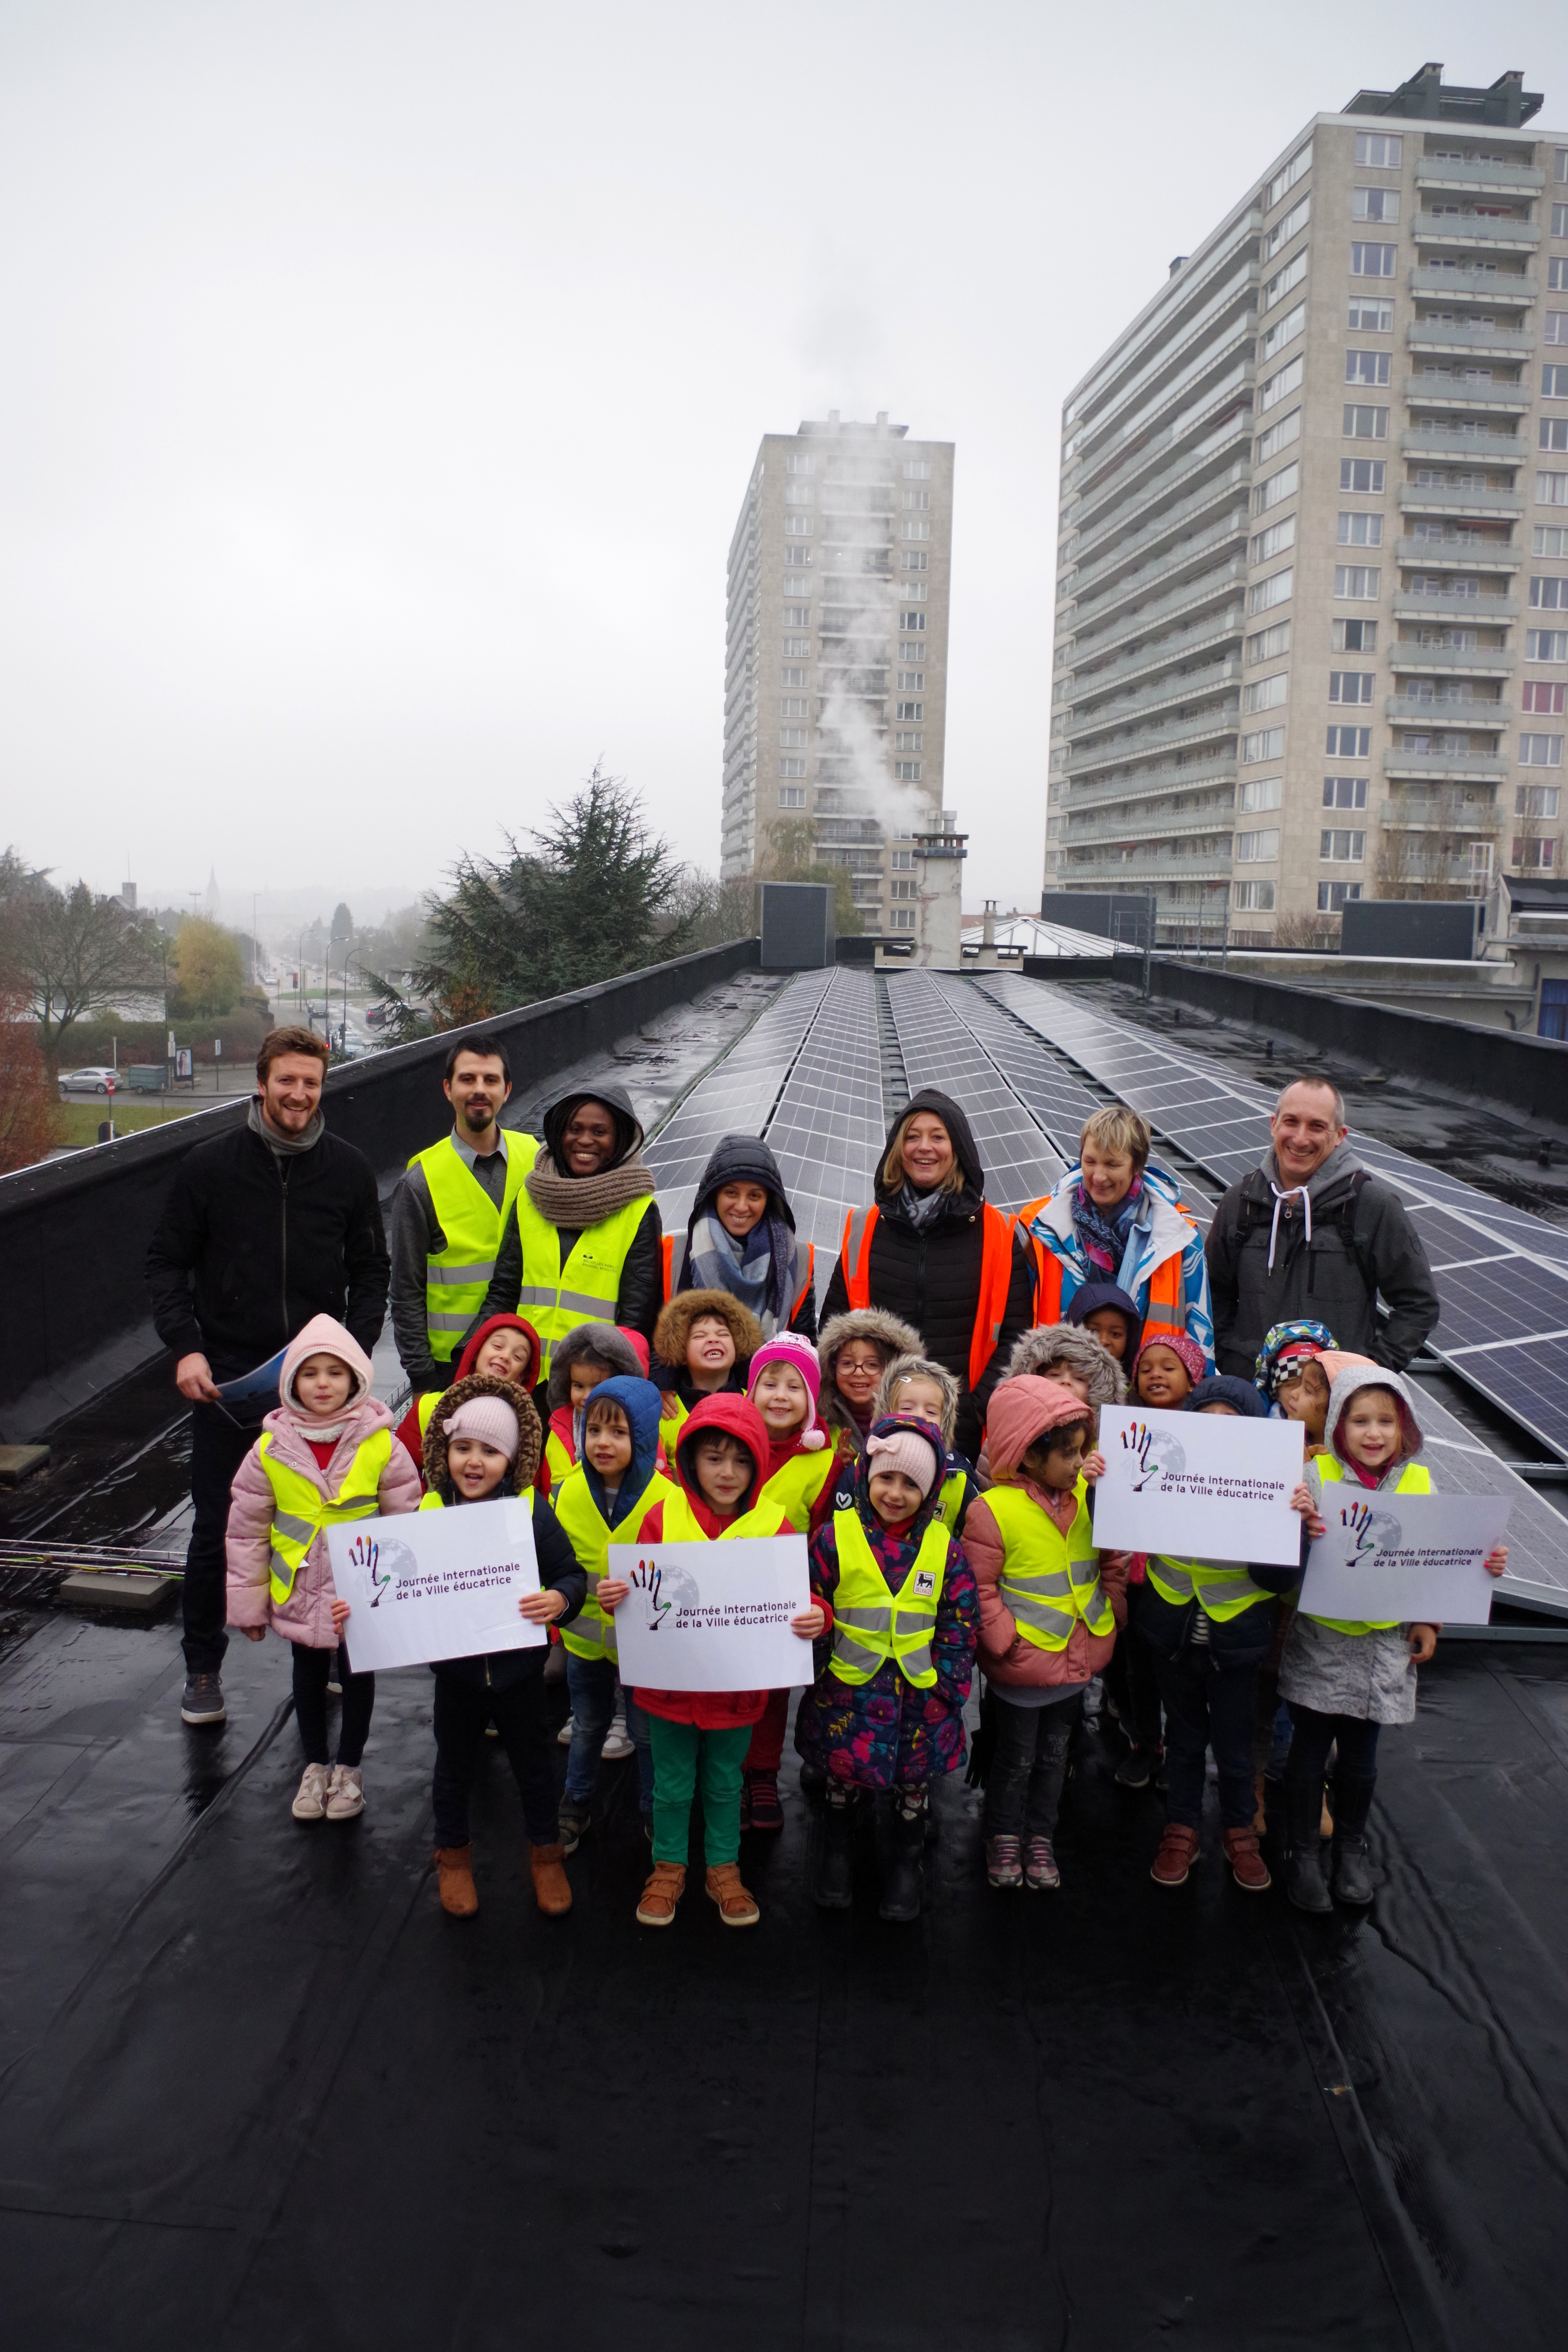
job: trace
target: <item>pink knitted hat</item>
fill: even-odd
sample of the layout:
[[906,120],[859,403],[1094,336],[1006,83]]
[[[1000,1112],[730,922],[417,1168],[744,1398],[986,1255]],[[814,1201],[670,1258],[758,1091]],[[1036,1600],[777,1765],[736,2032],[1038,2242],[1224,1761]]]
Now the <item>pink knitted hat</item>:
[[930,1493],[940,1466],[936,1436],[923,1437],[912,1429],[900,1428],[889,1435],[871,1434],[866,1442],[867,1477],[887,1471],[902,1472],[919,1489],[922,1497]]
[[1186,1334],[1157,1329],[1144,1339],[1134,1360],[1133,1370],[1135,1376],[1138,1364],[1150,1348],[1157,1346],[1170,1349],[1183,1364],[1194,1386],[1206,1373],[1206,1361],[1202,1346]]
[[502,1397],[479,1394],[466,1401],[443,1424],[448,1442],[455,1437],[476,1440],[503,1454],[509,1461],[516,1459],[520,1442],[520,1431],[515,1411]]

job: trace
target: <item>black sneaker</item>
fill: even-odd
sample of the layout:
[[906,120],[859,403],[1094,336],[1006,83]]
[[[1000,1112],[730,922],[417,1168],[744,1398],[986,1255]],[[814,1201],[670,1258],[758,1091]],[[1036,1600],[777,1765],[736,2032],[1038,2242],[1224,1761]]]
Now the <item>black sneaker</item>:
[[560,1807],[558,1814],[560,1839],[564,1853],[568,1855],[576,1851],[583,1837],[587,1834],[592,1825],[592,1812],[588,1805],[579,1808],[568,1802]]
[[1113,1777],[1115,1785],[1123,1790],[1142,1791],[1149,1788],[1154,1769],[1154,1759],[1149,1750],[1133,1746],[1117,1766]]
[[187,1725],[201,1726],[219,1725],[226,1720],[226,1711],[220,1675],[216,1672],[189,1675],[184,1688],[181,1708],[182,1720]]

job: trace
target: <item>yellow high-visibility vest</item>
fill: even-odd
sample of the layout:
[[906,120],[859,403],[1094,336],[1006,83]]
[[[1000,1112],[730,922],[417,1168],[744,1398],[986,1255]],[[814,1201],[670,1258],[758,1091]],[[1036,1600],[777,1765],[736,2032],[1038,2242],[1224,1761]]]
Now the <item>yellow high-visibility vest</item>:
[[661,1500],[667,1507],[679,1489],[657,1471],[613,1530],[601,1513],[590,1489],[582,1464],[574,1466],[551,1499],[557,1518],[587,1577],[588,1593],[582,1610],[570,1627],[562,1627],[561,1640],[574,1654],[587,1660],[617,1657],[613,1615],[602,1610],[595,1598],[597,1586],[606,1571],[607,1550],[612,1542],[630,1542],[647,1510]]
[[1002,1535],[1005,1548],[999,1594],[1013,1616],[1020,1637],[1040,1649],[1058,1653],[1066,1648],[1076,1624],[1081,1621],[1090,1633],[1102,1638],[1115,1633],[1114,1614],[1100,1580],[1083,1477],[1075,1485],[1077,1508],[1065,1538],[1047,1513],[1017,1486],[994,1486],[984,1496]]
[[669,1543],[692,1541],[749,1539],[778,1535],[780,1512],[760,1502],[722,1528],[718,1538],[710,1538],[700,1524],[684,1490],[678,1489],[673,1498],[664,1505],[662,1541]]
[[772,1505],[776,1517],[785,1517],[794,1532],[807,1533],[812,1508],[835,1473],[838,1463],[834,1446],[826,1444],[818,1452],[795,1454],[765,1481],[757,1496],[754,1507]]
[[271,1486],[274,1498],[269,1570],[271,1600],[279,1607],[288,1602],[300,1570],[316,1538],[326,1528],[377,1515],[378,1486],[390,1461],[394,1433],[384,1425],[360,1442],[336,1498],[329,1499],[310,1478],[276,1456],[273,1432],[264,1432],[258,1444],[258,1456]]
[[839,1575],[833,1606],[832,1671],[844,1684],[864,1685],[890,1659],[911,1686],[929,1689],[938,1678],[931,1649],[951,1538],[940,1518],[931,1522],[896,1595],[889,1587],[855,1511],[842,1511],[833,1514]]
[[558,1228],[540,1213],[524,1187],[516,1196],[515,1212],[522,1250],[521,1286],[516,1310],[538,1330],[542,1353],[538,1377],[546,1379],[557,1346],[573,1330],[586,1322],[615,1322],[622,1272],[636,1236],[655,1202],[651,1192],[580,1233],[563,1265]]
[[457,1352],[457,1343],[479,1312],[494,1272],[500,1238],[539,1148],[536,1139],[508,1130],[503,1147],[506,1160],[503,1195],[499,1207],[461,1157],[451,1135],[412,1157],[407,1165],[423,1169],[446,1247],[426,1257],[426,1325],[430,1351],[438,1362],[449,1362]]
[[[1345,1621],[1314,1617],[1313,1621],[1347,1635],[1359,1636],[1376,1631],[1396,1630],[1400,1621]],[[1430,1474],[1424,1465],[1411,1462],[1403,1470],[1394,1492],[1428,1495],[1432,1490]],[[1317,1456],[1317,1467],[1321,1480],[1332,1483],[1344,1481],[1344,1465],[1332,1455]]]

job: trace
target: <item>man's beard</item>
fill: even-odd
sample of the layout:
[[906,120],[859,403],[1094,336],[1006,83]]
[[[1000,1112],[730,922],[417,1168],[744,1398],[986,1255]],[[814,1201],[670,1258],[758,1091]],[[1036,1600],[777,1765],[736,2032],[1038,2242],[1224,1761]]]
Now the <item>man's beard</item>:
[[463,1123],[470,1133],[482,1133],[493,1123],[494,1108],[492,1105],[470,1098],[464,1106],[462,1113]]

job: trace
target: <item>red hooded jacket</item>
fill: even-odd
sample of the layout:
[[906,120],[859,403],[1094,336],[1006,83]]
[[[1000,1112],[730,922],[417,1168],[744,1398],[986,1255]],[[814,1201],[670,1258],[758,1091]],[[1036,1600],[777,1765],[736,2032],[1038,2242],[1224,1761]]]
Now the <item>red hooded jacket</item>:
[[[722,1392],[704,1399],[681,1427],[672,1471],[705,1535],[714,1540],[743,1512],[767,1475],[771,1458],[768,1433],[753,1405],[737,1392]],[[766,1710],[768,1691],[732,1693],[658,1691],[638,1687],[635,1694],[638,1705],[650,1714],[705,1729],[730,1729],[757,1723]],[[692,1473],[692,1439],[715,1429],[740,1440],[755,1465],[752,1484],[736,1513],[721,1517],[703,1496]],[[653,1505],[639,1523],[633,1541],[653,1544],[663,1539],[663,1502]],[[787,1519],[781,1515],[777,1535],[793,1533]]]
[[[455,1370],[454,1382],[473,1373],[480,1349],[487,1339],[499,1329],[514,1329],[524,1335],[531,1349],[531,1361],[515,1384],[527,1392],[536,1384],[541,1356],[539,1338],[532,1326],[516,1314],[499,1314],[485,1320],[464,1348]],[[420,1424],[419,1409],[422,1399],[416,1394],[395,1433],[423,1475],[424,1456],[424,1432]],[[549,1495],[550,1475],[542,1454],[533,1483],[540,1494]]]

